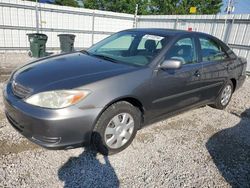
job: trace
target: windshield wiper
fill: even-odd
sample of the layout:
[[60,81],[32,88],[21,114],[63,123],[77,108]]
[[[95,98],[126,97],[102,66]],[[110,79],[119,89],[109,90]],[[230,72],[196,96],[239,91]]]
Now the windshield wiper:
[[93,53],[89,55],[93,56],[106,60],[116,63],[119,63],[119,61],[115,59],[108,56],[106,56],[102,54],[93,54]]
[[90,53],[86,50],[80,50],[80,52],[85,54],[90,55]]

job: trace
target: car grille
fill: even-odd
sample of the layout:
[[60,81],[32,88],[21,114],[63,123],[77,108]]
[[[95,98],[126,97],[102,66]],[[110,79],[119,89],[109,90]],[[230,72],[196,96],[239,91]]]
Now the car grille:
[[20,98],[24,98],[30,95],[32,91],[31,89],[25,87],[18,83],[14,81],[12,83],[12,90],[14,95]]

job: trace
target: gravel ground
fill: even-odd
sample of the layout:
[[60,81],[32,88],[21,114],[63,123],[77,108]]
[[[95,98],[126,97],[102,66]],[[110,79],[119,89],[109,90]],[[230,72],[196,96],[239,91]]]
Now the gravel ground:
[[[250,187],[250,79],[247,79],[242,88],[235,93],[229,106],[223,111],[217,110],[207,106],[202,108],[196,109],[154,124],[139,131],[134,141],[127,149],[120,153],[109,157],[105,157],[92,151],[87,148],[83,148],[68,150],[53,151],[47,150],[35,145],[28,141],[20,135],[9,125],[4,117],[2,100],[0,100],[0,187],[119,187],[230,187]],[[0,83],[1,89],[4,83]]]

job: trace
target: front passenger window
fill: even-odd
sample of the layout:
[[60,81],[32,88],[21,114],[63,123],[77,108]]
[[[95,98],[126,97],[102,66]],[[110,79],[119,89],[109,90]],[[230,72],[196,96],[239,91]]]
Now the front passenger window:
[[195,43],[193,38],[187,37],[189,38],[183,38],[177,41],[170,49],[167,53],[165,58],[166,60],[173,59],[178,59],[182,61],[184,65],[185,64],[192,64],[197,62],[197,57],[195,47]]

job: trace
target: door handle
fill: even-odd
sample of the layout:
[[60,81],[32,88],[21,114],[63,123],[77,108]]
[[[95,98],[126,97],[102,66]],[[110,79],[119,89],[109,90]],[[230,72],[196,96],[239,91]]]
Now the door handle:
[[201,76],[201,74],[199,70],[197,70],[196,72],[195,70],[194,76],[199,77]]

